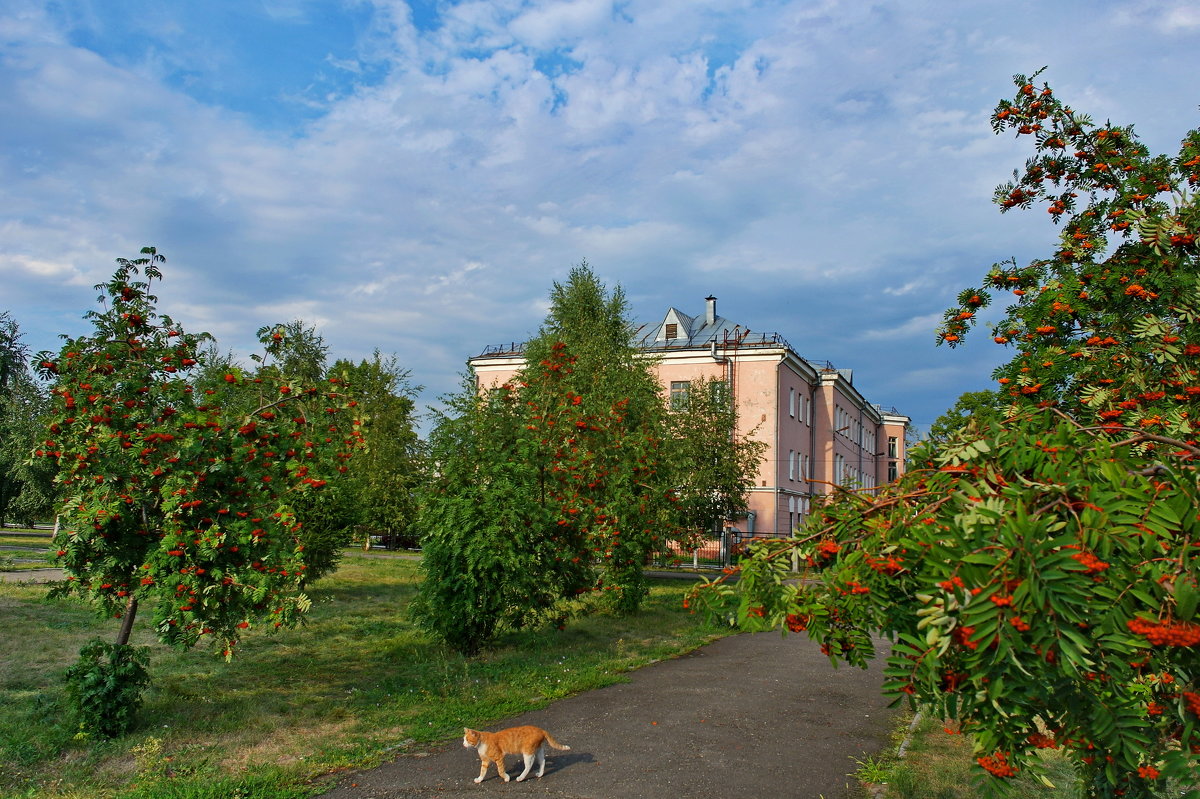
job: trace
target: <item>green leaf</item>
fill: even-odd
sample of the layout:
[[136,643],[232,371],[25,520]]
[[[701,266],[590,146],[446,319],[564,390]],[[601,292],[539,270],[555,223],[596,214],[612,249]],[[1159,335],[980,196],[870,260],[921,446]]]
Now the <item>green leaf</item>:
[[1200,594],[1189,579],[1177,579],[1174,584],[1174,594],[1176,605],[1176,615],[1183,620],[1191,620],[1194,616]]

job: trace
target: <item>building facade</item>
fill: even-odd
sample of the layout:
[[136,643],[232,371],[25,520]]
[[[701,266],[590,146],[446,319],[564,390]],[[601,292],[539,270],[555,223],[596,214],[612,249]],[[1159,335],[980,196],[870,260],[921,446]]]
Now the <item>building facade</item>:
[[[779,334],[754,332],[717,315],[715,297],[707,297],[703,316],[688,316],[672,306],[656,326],[641,329],[637,346],[652,359],[665,396],[672,402],[684,401],[693,379],[724,380],[738,412],[739,428],[733,435],[754,437],[767,445],[753,485],[746,514],[730,523],[740,532],[771,536],[788,536],[811,509],[813,498],[843,485],[869,490],[898,477],[904,471],[906,434],[911,420],[902,414],[868,402],[854,386],[852,372],[802,358]],[[470,360],[481,388],[499,385],[511,378],[524,364],[523,346],[492,348]]]

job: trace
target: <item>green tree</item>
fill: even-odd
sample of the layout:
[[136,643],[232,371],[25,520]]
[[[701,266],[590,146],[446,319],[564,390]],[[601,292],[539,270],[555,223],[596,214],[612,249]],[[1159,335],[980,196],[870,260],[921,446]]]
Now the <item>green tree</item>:
[[21,334],[16,320],[12,318],[8,311],[0,312],[0,392],[6,390],[13,379],[27,370],[28,349],[21,341]]
[[[299,524],[290,507],[295,496],[321,488],[334,474],[326,465],[359,446],[356,428],[343,436],[329,420],[352,414],[341,384],[306,385],[279,377],[252,377],[235,368],[222,377],[230,388],[250,383],[259,401],[251,413],[226,413],[217,388],[197,389],[194,381],[208,334],[190,334],[171,318],[158,315],[152,288],[161,278],[162,256],[149,247],[138,260],[120,259],[111,281],[98,285],[100,309],[87,312],[93,330],[87,335],[67,340],[59,353],[39,355],[41,373],[53,382],[54,407],[46,438],[35,453],[57,464],[63,526],[54,543],[67,578],[56,593],[79,595],[105,617],[121,619],[112,659],[115,674],[139,657],[126,647],[140,604],[152,605],[154,628],[161,641],[184,648],[206,639],[228,658],[245,630],[257,626],[272,628],[293,624],[309,604],[297,588],[306,571]],[[112,728],[93,723],[93,729],[110,734]],[[321,433],[332,425],[338,434]]]
[[18,324],[7,312],[0,312],[0,527],[10,520],[30,524],[49,515],[53,500],[53,471],[39,461],[30,461],[30,454],[41,436],[42,417],[48,412],[48,397],[43,387],[35,380],[28,367],[28,352],[22,342]]
[[[250,356],[257,365],[254,371],[254,382],[243,385],[243,403],[248,399],[252,408],[260,402],[254,387],[264,381],[291,381],[308,384],[326,382],[342,386],[349,396],[350,389],[347,376],[327,368],[328,347],[316,327],[298,319],[288,322],[262,326],[256,333],[263,348],[263,353]],[[301,524],[299,536],[307,569],[301,582],[302,586],[336,570],[344,548],[351,542],[356,505],[347,478],[343,477],[318,492],[307,492],[292,498],[291,509]],[[353,431],[363,434],[368,420],[352,396],[347,404],[354,409],[353,416],[331,416],[319,434],[332,441]],[[349,465],[339,462],[335,453],[335,462],[324,466],[345,476]]]
[[265,354],[261,356],[256,355],[250,356],[260,364],[258,372],[261,377],[273,374],[308,383],[317,383],[326,377],[328,346],[315,326],[310,326],[298,319],[285,323],[279,323],[262,327],[256,333],[265,346]]
[[451,397],[430,438],[430,478],[420,519],[425,577],[416,611],[423,625],[457,648],[471,653],[486,645],[502,630],[545,618],[565,619],[565,601],[592,592],[617,612],[635,612],[648,591],[643,568],[648,558],[681,534],[675,496],[663,460],[670,431],[664,401],[650,365],[633,346],[625,298],[619,288],[610,293],[584,263],[572,270],[567,282],[552,286],[549,313],[537,337],[526,346],[526,364],[509,384],[481,393],[473,374],[468,376],[460,393]]
[[1036,153],[995,198],[1004,210],[1042,204],[1063,230],[1054,254],[1021,267],[1014,263],[993,266],[983,287],[964,290],[938,333],[940,341],[958,346],[995,290],[1011,291],[1015,300],[993,331],[993,340],[1016,351],[997,371],[1001,410],[913,455],[917,468],[875,496],[839,495],[815,515],[801,537],[798,553],[821,580],[776,584],[792,550],[764,545],[742,573],[742,618],[747,625],[807,629],[833,659],[860,664],[873,653],[871,633],[891,637],[886,690],[958,723],[975,741],[979,766],[999,779],[1038,765],[1033,753],[1040,747],[1061,747],[1077,765],[1087,797],[1152,797],[1168,783],[1196,785],[1200,710],[1200,585],[1196,418],[1200,418],[1200,262],[1196,244],[1200,215],[1193,188],[1200,184],[1200,130],[1187,133],[1178,156],[1152,156],[1128,127],[1096,123],[1062,103],[1048,86],[1018,75],[1016,96],[999,104],[992,119],[996,129],[1029,137]]
[[953,406],[936,419],[930,427],[927,438],[931,442],[945,442],[961,431],[972,422],[978,423],[996,414],[1005,404],[1004,397],[995,391],[986,390],[963,393]]
[[425,576],[413,606],[414,617],[423,627],[464,654],[474,654],[492,642],[499,632],[536,622],[552,613],[562,598],[591,586],[587,554],[581,540],[568,540],[568,531],[558,532],[546,478],[545,465],[528,433],[526,413],[513,386],[480,394],[474,374],[468,372],[458,393],[446,398],[446,411],[441,413],[428,441],[432,470],[421,506],[419,526],[423,533],[421,570]]
[[677,506],[681,527],[696,535],[719,529],[722,522],[744,514],[756,472],[767,445],[750,436],[738,435],[738,415],[725,381],[692,380],[686,402],[670,409],[669,420],[671,431],[668,462],[671,472],[670,482],[679,500]]
[[409,371],[401,368],[395,355],[384,356],[376,349],[371,358],[355,363],[339,359],[331,368],[331,373],[346,375],[366,423],[364,433],[369,448],[350,462],[343,492],[352,498],[352,512],[347,518],[349,528],[368,539],[372,535],[381,535],[391,548],[416,545],[417,492],[424,479],[424,446],[416,431],[415,396],[419,388],[411,383]]
[[529,417],[528,429],[537,445],[535,456],[544,465],[550,500],[558,504],[556,527],[569,532],[568,540],[582,539],[598,559],[596,587],[620,613],[636,612],[648,590],[643,567],[652,554],[666,550],[669,541],[683,537],[668,457],[669,420],[652,362],[635,347],[626,299],[619,286],[610,293],[585,262],[572,269],[566,282],[552,285],[549,311],[538,336],[526,346],[526,365],[517,378]]

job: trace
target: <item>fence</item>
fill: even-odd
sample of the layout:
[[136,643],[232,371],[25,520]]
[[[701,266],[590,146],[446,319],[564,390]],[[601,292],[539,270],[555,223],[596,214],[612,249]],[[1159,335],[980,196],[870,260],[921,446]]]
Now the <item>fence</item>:
[[706,537],[694,551],[679,550],[656,560],[653,565],[658,568],[705,569],[718,570],[734,566],[739,558],[744,554],[750,541],[761,536],[741,531],[723,530],[720,535]]

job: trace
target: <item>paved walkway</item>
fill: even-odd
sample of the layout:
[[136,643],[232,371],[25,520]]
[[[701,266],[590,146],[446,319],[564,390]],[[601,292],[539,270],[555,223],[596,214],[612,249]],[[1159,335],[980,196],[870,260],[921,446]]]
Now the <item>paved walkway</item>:
[[[884,748],[893,717],[881,695],[882,662],[877,658],[868,672],[843,666],[835,670],[806,636],[765,633],[728,637],[675,660],[661,662],[631,674],[631,682],[588,692],[486,728],[492,729],[532,723],[550,730],[570,751],[551,750],[543,778],[504,784],[492,769],[483,784],[472,783],[479,770],[478,756],[457,741],[433,750],[409,754],[378,768],[345,776],[322,799],[395,799],[417,797],[553,797],[557,799],[685,799],[718,796],[840,799],[866,795],[848,774],[856,768],[854,761]],[[509,756],[507,768],[515,779],[518,758]]]
[[56,568],[48,568],[44,569],[32,569],[8,571],[0,571],[0,582],[44,583],[61,580],[63,576],[63,570]]

